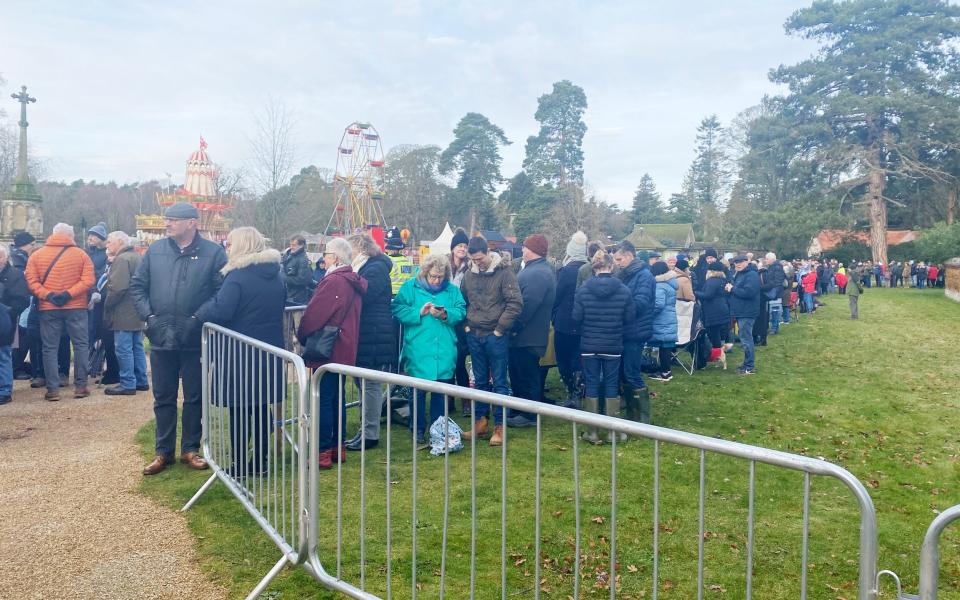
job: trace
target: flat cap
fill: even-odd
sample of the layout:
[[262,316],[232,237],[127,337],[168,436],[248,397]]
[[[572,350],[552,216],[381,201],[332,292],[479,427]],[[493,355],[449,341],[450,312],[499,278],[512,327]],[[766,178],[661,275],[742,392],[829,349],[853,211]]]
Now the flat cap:
[[192,204],[184,202],[180,202],[172,205],[165,210],[164,215],[165,218],[174,219],[195,219],[199,218],[199,214],[197,208]]

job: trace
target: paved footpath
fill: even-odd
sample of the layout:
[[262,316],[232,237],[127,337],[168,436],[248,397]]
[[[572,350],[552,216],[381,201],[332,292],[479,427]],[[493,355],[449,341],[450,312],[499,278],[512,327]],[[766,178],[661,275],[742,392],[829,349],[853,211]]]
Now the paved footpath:
[[71,387],[63,389],[61,402],[43,401],[43,390],[30,389],[27,381],[16,381],[13,402],[0,407],[0,598],[49,599],[122,599],[225,598],[225,592],[207,581],[197,565],[191,535],[182,516],[138,493],[143,461],[134,442],[134,433],[152,417],[152,393],[140,393],[135,396],[107,396],[94,384],[89,399],[73,400]]

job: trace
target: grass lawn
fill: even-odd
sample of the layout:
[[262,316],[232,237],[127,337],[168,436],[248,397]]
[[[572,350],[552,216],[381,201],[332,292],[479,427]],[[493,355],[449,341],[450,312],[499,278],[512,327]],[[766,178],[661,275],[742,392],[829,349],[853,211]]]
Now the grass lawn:
[[[756,376],[736,376],[741,351],[730,354],[728,372],[711,366],[691,377],[676,369],[671,383],[655,383],[654,419],[657,425],[820,458],[846,467],[868,487],[877,510],[880,549],[879,568],[898,572],[907,592],[916,593],[920,544],[927,526],[939,511],[960,502],[960,395],[957,383],[960,372],[960,305],[945,299],[941,290],[870,290],[860,299],[860,321],[849,321],[846,297],[830,295],[816,315],[790,324],[758,351]],[[409,434],[395,426],[390,480],[392,520],[392,590],[394,598],[423,597],[439,597],[443,511],[443,459],[417,454],[417,581],[411,578],[411,529],[412,467]],[[206,573],[241,599],[281,556],[279,552],[219,482],[186,514]],[[800,585],[802,475],[757,465],[753,594],[760,599],[798,598]],[[744,598],[747,538],[748,462],[707,454],[704,596]],[[697,576],[699,451],[660,445],[660,559],[658,589],[660,598],[696,598]],[[573,591],[574,521],[571,426],[546,420],[543,431],[541,517],[541,597],[566,599]],[[617,513],[618,599],[651,597],[653,443],[635,440],[618,446]],[[856,598],[858,526],[857,504],[843,485],[821,477],[812,477],[808,598]],[[534,597],[535,429],[509,430],[507,542],[507,588],[511,597]],[[580,596],[609,598],[610,504],[610,448],[579,445],[581,522]],[[500,450],[478,444],[477,598],[500,598]],[[445,582],[447,598],[468,598],[470,571],[470,446],[450,457],[451,487]],[[367,453],[366,590],[385,596],[385,452],[382,446]],[[359,586],[359,457],[353,453],[343,469],[343,578]],[[176,468],[142,482],[142,492],[171,508],[180,508],[209,475]],[[336,470],[320,473],[321,557],[328,571],[336,572]],[[946,530],[941,545],[940,599],[960,599],[960,525]],[[263,598],[333,598],[300,569],[286,569],[269,587]],[[152,455],[154,429],[151,422],[137,434],[145,459]],[[889,579],[883,580],[883,597],[896,597]]]

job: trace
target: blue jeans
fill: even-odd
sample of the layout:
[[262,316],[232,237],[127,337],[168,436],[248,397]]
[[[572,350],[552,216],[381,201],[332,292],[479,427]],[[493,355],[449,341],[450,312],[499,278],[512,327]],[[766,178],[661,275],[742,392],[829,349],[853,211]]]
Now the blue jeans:
[[10,345],[0,346],[0,396],[4,396],[8,397],[12,396],[13,376],[12,350]]
[[812,313],[814,309],[814,293],[810,292],[804,292],[803,297],[804,304],[806,308],[806,313]]
[[755,318],[746,318],[738,317],[737,321],[739,328],[739,335],[744,351],[744,361],[740,368],[751,369],[755,368],[755,352],[753,330]]
[[[467,342],[471,358],[476,390],[491,391],[504,395],[510,395],[507,375],[509,350],[506,336],[496,336],[492,334],[484,336],[478,336],[472,330],[466,334]],[[490,409],[489,403],[476,402],[474,406],[474,414],[477,419],[488,416]],[[496,408],[494,418],[496,425],[501,425],[504,418],[502,406]],[[492,387],[490,382],[492,377]]]
[[143,344],[143,335],[141,331],[114,331],[115,354],[119,365],[119,374],[120,386],[124,389],[133,389],[147,385],[146,360]]
[[644,346],[644,342],[633,340],[625,340],[621,363],[623,368],[623,380],[630,386],[636,389],[642,389],[646,387],[641,366],[641,360]]
[[773,333],[777,333],[779,329],[780,319],[782,311],[782,300],[780,299],[769,301],[770,327],[770,331]]
[[[415,389],[417,417],[416,421],[416,431],[418,435],[422,434],[439,418],[443,416],[446,403],[446,395],[433,392],[429,392],[431,396],[429,414],[429,422],[425,423],[424,416],[426,412],[426,396],[428,392],[419,389]],[[445,383],[452,383],[452,380],[439,380]],[[377,418],[379,422],[379,412]]]
[[619,397],[618,382],[619,378],[620,356],[612,355],[590,354],[581,356],[584,370],[586,397],[595,398],[613,399]]

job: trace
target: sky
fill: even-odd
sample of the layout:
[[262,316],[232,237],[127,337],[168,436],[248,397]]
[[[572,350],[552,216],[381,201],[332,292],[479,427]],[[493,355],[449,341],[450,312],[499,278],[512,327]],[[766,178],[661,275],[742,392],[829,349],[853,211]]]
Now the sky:
[[7,124],[15,120],[20,106],[8,96],[23,84],[39,101],[28,108],[30,147],[48,163],[47,179],[131,182],[152,180],[182,182],[186,159],[204,136],[212,159],[232,169],[249,165],[255,117],[270,102],[282,102],[296,118],[297,165],[334,169],[343,128],[354,121],[369,121],[380,131],[385,151],[398,144],[449,145],[456,122],[467,112],[481,112],[502,129],[513,144],[503,149],[502,174],[509,179],[521,169],[526,137],[537,134],[537,98],[565,78],[582,87],[587,95],[584,180],[598,198],[627,207],[643,173],[650,173],[665,199],[679,188],[693,158],[696,129],[702,118],[715,113],[724,124],[768,95],[784,92],[766,77],[771,68],[804,60],[817,50],[812,42],[784,34],[784,20],[810,1],[752,0],[666,2],[634,1],[578,1],[470,2],[407,0],[376,2],[332,2],[322,1],[222,2],[74,0],[4,0],[0,24],[0,75],[7,81],[0,97]]

